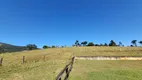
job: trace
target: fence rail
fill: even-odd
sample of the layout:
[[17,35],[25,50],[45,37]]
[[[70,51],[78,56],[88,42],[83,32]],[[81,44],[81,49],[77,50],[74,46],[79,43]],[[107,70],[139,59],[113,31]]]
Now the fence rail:
[[56,80],[62,80],[63,75],[65,73],[66,74],[64,78],[63,79],[66,80],[67,80],[71,71],[72,70],[75,57],[73,57],[70,63],[65,66],[64,69],[60,72],[56,78]]

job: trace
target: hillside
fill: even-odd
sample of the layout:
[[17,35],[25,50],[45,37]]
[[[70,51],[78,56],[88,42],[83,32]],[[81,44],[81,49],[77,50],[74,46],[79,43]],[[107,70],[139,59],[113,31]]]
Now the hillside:
[[[0,80],[55,80],[56,77],[59,73],[70,60],[72,56],[142,56],[142,48],[140,47],[70,47],[68,48],[52,48],[41,50],[24,51],[20,52],[16,52],[4,54],[0,54],[0,57],[3,57],[3,64],[0,68]],[[116,80],[115,78],[116,76],[117,80],[140,80],[141,76],[139,76],[139,74],[136,73],[139,72],[141,74],[140,70],[142,70],[141,66],[141,61],[102,61],[76,60],[74,64],[73,70],[70,75],[69,80]],[[122,74],[124,71],[126,73],[124,73],[126,77],[133,77],[132,79],[126,79],[124,76],[123,78],[118,78],[120,77],[124,75]],[[22,63],[22,57],[25,56],[25,62],[24,64],[20,64]],[[134,77],[132,76],[136,76],[138,75],[138,79],[137,79]],[[104,78],[106,79],[100,79],[99,76]],[[112,78],[111,75],[115,76]],[[123,72],[122,73],[120,72],[118,71],[122,71]],[[110,74],[113,73],[117,75]],[[132,75],[128,75],[131,74],[132,72]],[[96,75],[95,76],[95,77],[92,76]],[[135,69],[137,70],[132,70]],[[97,77],[96,79],[94,78]]]
[[17,46],[5,43],[0,42],[0,48],[1,46],[4,50],[4,52],[16,52],[26,50],[26,47],[24,46]]

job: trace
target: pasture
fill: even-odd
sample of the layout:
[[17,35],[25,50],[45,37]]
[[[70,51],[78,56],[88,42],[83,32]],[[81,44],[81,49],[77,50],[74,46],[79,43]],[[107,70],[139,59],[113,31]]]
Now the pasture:
[[141,80],[142,78],[141,73],[142,75],[142,61],[124,61],[120,60],[116,61],[117,60],[112,61],[106,60],[107,61],[102,60],[98,61],[94,60],[76,60],[74,64],[74,67],[69,78],[69,80]]
[[[0,54],[0,56],[4,58],[3,60],[3,64],[0,68],[0,80],[55,80],[56,77],[64,67],[71,59],[71,57],[76,56],[142,56],[142,48],[140,47],[93,47],[69,47],[67,48],[53,48],[42,50],[25,51],[21,52],[10,53]],[[74,66],[69,78],[69,80],[138,80],[142,79],[142,77],[139,75],[142,74],[142,70],[141,65],[142,67],[142,61],[100,61],[80,60],[76,60],[73,66]],[[25,56],[25,62],[26,63],[22,64],[22,57]],[[45,55],[45,59],[44,57]]]

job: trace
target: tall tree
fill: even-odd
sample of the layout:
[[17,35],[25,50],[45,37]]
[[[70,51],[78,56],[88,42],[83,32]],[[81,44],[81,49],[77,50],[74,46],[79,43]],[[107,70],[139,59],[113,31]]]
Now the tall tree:
[[108,46],[106,42],[104,45],[104,46]]
[[84,41],[84,45],[86,46],[88,42],[86,41]]
[[75,45],[78,46],[80,45],[78,40],[76,40]]
[[123,46],[122,42],[119,42],[119,46]]
[[86,46],[88,42],[87,41],[83,41],[81,44],[84,46]]
[[137,46],[136,41],[137,43],[137,40],[133,40],[130,42],[134,45],[132,46]]
[[115,42],[112,40],[111,40],[109,44],[109,46],[117,46]]
[[140,41],[139,42],[142,46],[142,41]]

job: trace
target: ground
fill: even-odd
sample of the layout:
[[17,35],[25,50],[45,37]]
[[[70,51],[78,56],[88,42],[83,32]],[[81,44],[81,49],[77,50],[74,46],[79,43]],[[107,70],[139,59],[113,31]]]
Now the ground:
[[[0,80],[55,80],[55,79],[57,75],[71,59],[72,56],[142,56],[142,48],[140,47],[93,47],[71,47],[67,48],[54,48],[42,50],[25,51],[21,52],[11,53],[1,54],[0,56],[4,58],[3,64],[4,65],[0,67]],[[141,65],[142,67],[142,62],[140,61],[99,61],[81,60],[76,60],[74,64],[74,67],[70,75],[69,80],[141,80],[142,78],[140,75],[141,73],[142,75],[142,70]],[[25,56],[26,58],[26,63],[22,64],[22,56]],[[44,58],[44,54],[45,56],[45,61]]]
[[105,61],[101,60],[103,61],[87,60],[78,60],[73,64],[75,64],[73,69],[69,78],[69,80],[142,80],[142,75],[141,77],[142,71],[142,61],[120,61],[122,60],[116,61],[108,61],[110,60]]

